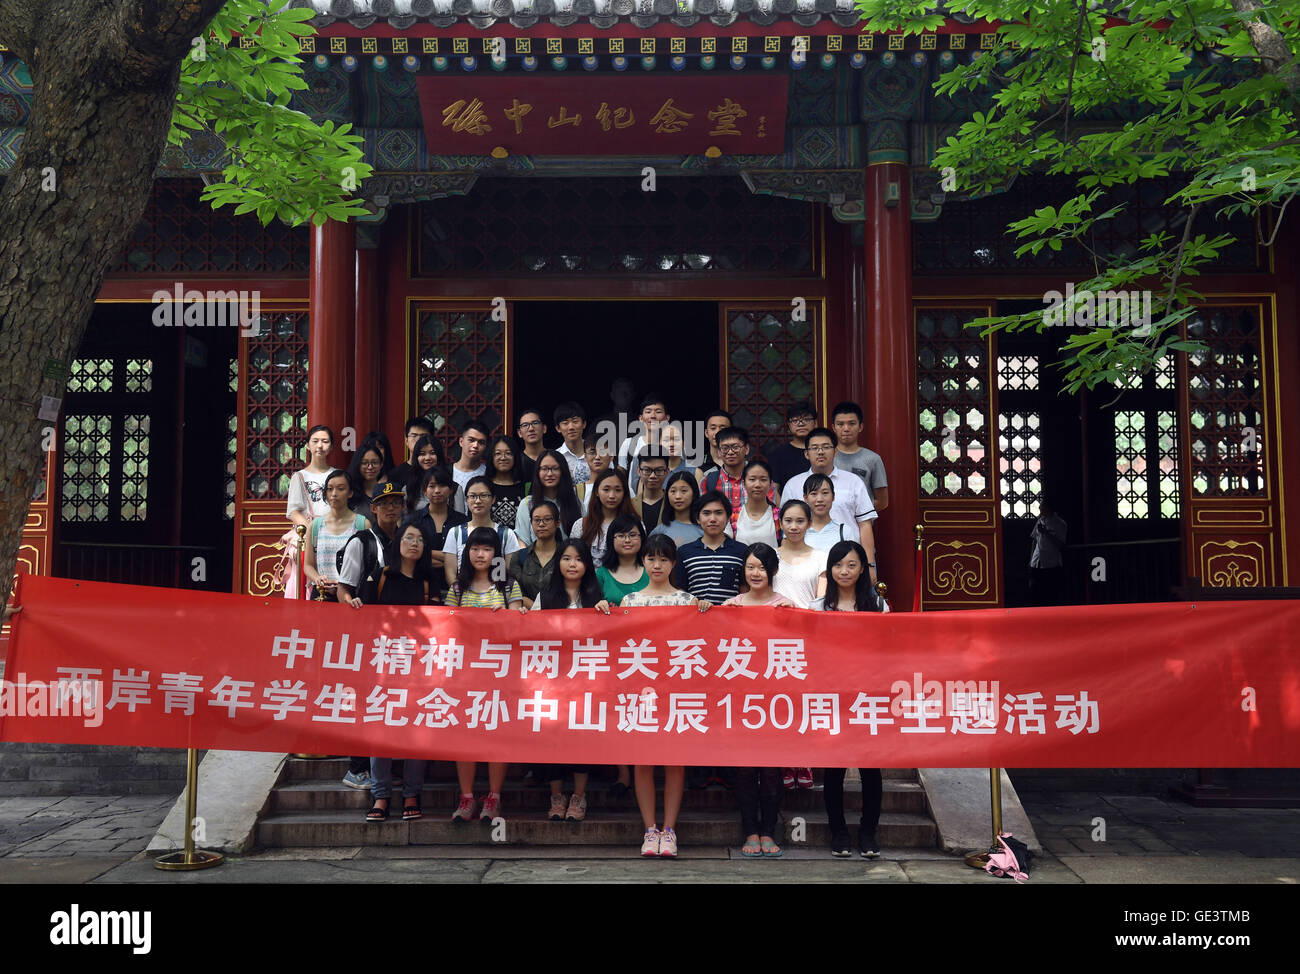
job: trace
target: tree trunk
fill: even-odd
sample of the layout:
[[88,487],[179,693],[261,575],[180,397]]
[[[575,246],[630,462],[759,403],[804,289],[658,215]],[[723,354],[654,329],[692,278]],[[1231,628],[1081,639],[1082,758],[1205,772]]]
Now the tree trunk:
[[37,418],[40,398],[63,396],[67,365],[79,346],[104,277],[146,208],[154,173],[169,130],[183,57],[224,0],[5,0],[0,5],[0,37],[29,68],[33,81],[33,103],[20,152],[0,191],[0,461],[0,594],[7,600],[22,531],[33,490],[43,465],[43,427],[56,425]]

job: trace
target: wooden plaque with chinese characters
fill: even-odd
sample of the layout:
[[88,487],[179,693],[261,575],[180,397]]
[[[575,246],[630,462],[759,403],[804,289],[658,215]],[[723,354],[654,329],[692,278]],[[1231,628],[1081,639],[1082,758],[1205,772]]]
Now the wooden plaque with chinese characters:
[[777,76],[658,77],[601,75],[582,77],[475,77],[421,76],[417,83],[429,152],[440,154],[488,154],[498,145],[513,154],[559,155],[698,154],[715,145],[725,154],[767,154],[783,152],[788,80]]

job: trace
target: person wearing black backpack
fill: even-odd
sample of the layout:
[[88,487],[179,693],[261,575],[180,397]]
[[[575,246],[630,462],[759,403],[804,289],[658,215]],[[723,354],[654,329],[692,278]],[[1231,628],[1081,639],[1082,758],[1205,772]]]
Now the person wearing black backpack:
[[[337,600],[358,609],[367,604],[379,602],[379,584],[385,561],[385,552],[393,543],[405,505],[405,495],[401,485],[384,481],[376,486],[371,497],[372,526],[353,533],[338,554]],[[350,767],[343,779],[344,785],[364,790],[372,787],[375,783],[370,773],[371,765],[369,756],[355,756],[350,757]]]

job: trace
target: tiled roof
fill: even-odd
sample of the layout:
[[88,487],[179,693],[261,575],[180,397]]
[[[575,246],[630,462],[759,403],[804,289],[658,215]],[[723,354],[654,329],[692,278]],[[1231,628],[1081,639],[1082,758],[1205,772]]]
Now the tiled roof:
[[[523,30],[538,24],[566,27],[581,22],[606,30],[622,23],[646,29],[664,21],[684,28],[706,21],[723,28],[743,19],[763,27],[785,20],[809,28],[824,20],[848,29],[862,22],[852,0],[289,0],[292,7],[311,7],[319,12],[313,22],[318,28],[345,23],[361,30],[382,23],[404,30],[428,24],[442,29],[466,22],[483,30],[503,21]],[[951,14],[954,19],[969,20],[958,13]]]

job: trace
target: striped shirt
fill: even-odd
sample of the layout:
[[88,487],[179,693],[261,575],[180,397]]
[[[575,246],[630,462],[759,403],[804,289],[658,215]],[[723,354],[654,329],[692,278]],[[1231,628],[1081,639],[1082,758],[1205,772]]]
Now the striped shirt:
[[747,556],[747,546],[727,537],[716,551],[711,549],[701,540],[682,545],[678,550],[678,560],[674,570],[673,585],[686,590],[699,599],[717,605],[739,594],[744,562]]

